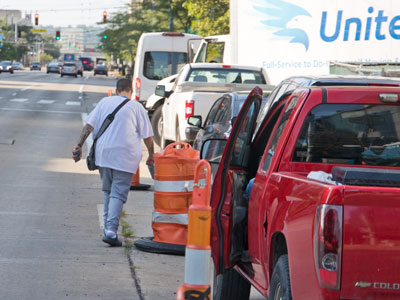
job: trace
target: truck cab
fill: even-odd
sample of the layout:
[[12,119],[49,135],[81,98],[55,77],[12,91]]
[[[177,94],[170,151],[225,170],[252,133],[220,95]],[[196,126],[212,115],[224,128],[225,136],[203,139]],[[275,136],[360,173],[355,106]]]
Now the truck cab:
[[211,196],[212,220],[211,246],[216,275],[214,279],[214,299],[249,299],[250,284],[268,299],[398,299],[400,295],[400,264],[398,259],[400,252],[399,212],[400,176],[400,88],[394,84],[381,85],[371,82],[363,86],[325,86],[299,87],[285,92],[278,98],[271,97],[266,110],[260,114],[262,91],[256,88],[250,93],[235,122],[229,140],[212,139],[205,142],[201,151],[202,157],[217,165]]

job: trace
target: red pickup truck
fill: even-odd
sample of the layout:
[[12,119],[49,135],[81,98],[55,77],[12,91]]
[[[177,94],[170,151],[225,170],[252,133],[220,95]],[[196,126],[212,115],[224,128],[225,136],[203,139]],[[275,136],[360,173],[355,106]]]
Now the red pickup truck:
[[230,300],[249,299],[251,284],[269,300],[290,299],[400,299],[400,87],[382,84],[375,86],[327,86],[299,87],[266,104],[267,112],[262,118],[258,117],[263,92],[256,87],[250,94],[236,120],[228,140],[211,139],[204,143],[201,152],[203,158],[217,164],[211,196],[211,204],[213,213],[211,243],[215,272],[213,293],[216,300],[226,299]]

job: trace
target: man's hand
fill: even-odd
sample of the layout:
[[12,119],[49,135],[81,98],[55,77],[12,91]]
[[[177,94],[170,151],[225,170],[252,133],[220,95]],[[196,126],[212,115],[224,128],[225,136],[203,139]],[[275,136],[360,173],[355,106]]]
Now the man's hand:
[[76,162],[78,162],[81,158],[82,154],[82,150],[80,146],[79,145],[75,145],[72,149],[72,159]]
[[154,164],[154,157],[153,155],[149,155],[149,156],[146,161],[146,165],[150,165],[153,166]]

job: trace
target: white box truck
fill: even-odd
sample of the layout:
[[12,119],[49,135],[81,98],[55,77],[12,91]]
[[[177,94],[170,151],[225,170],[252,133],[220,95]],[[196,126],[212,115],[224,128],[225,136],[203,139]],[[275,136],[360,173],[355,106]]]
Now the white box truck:
[[326,1],[304,0],[230,0],[230,44],[230,60],[225,63],[233,63],[260,66],[266,67],[272,84],[276,84],[286,77],[293,75],[312,75],[329,74],[331,62],[346,62],[369,63],[376,62],[393,63],[400,62],[400,6],[398,0],[338,0]]
[[133,80],[133,90],[134,92],[133,99],[137,100],[144,103],[149,96],[153,94],[158,81],[164,78],[177,73],[189,60],[190,55],[189,51],[196,51],[197,49],[190,41],[197,41],[197,46],[200,42],[201,36],[192,34],[172,32],[153,32],[151,33],[143,33],[139,39],[135,62]]

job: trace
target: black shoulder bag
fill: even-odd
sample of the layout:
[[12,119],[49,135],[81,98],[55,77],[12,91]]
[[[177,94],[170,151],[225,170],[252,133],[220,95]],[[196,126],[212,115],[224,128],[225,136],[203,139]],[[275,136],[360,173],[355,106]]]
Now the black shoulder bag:
[[130,99],[126,99],[120,104],[118,106],[112,113],[107,116],[99,130],[96,136],[90,149],[89,154],[87,157],[86,161],[88,169],[91,171],[98,169],[98,168],[95,163],[95,153],[96,145],[97,141],[100,137],[113,121],[116,114],[129,100]]

